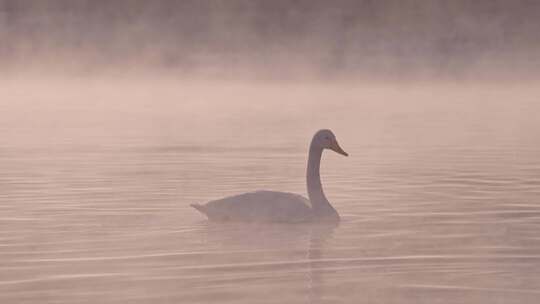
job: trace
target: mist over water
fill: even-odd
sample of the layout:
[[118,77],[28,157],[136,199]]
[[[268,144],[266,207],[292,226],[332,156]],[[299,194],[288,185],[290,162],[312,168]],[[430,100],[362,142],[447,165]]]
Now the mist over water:
[[[540,284],[540,127],[536,63],[538,8],[533,2],[461,1],[441,2],[361,1],[329,3],[314,1],[113,1],[0,1],[0,42],[0,79],[0,303],[536,303]],[[347,159],[330,151],[323,154],[321,173],[324,191],[343,219],[339,225],[211,223],[188,205],[259,189],[293,192],[306,196],[305,173],[309,141],[316,129],[331,128],[349,155]]]
[[360,79],[371,81],[375,79],[510,79],[537,78],[540,60],[540,34],[537,29],[540,16],[540,3],[525,0],[511,1],[421,1],[297,1],[129,1],[75,0],[14,1],[4,0],[0,3],[0,65],[3,71],[16,74],[25,71],[49,74],[101,75],[105,73],[133,73],[138,76],[151,72],[188,78],[245,79]]

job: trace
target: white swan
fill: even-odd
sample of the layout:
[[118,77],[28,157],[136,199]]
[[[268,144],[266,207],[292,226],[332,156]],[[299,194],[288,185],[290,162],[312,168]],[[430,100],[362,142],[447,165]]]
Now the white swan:
[[336,222],[340,220],[337,212],[331,205],[324,194],[320,178],[320,162],[323,149],[330,149],[345,156],[349,156],[339,145],[331,130],[324,129],[316,132],[310,144],[306,178],[309,200],[300,195],[291,193],[270,191],[258,191],[232,196],[217,200],[211,201],[203,205],[195,204],[190,205],[207,216],[209,220],[216,221],[272,222],[295,222],[318,221],[327,221]]

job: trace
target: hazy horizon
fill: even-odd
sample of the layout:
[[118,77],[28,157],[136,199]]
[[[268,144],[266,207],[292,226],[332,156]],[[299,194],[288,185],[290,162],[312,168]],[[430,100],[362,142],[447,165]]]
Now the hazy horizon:
[[63,75],[164,74],[182,78],[239,79],[281,79],[285,80],[304,79],[340,80],[347,79],[370,80],[437,79],[448,80],[463,79],[471,81],[478,79],[508,80],[537,79],[540,71],[540,3],[532,1],[497,1],[493,0],[469,1],[271,1],[62,1],[19,1],[1,0],[0,5],[0,65],[3,74],[34,73],[44,76],[51,74]]

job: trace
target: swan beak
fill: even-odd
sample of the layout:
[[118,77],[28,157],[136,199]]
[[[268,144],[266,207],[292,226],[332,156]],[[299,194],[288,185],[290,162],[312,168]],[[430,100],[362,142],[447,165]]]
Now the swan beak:
[[331,150],[335,151],[335,152],[345,156],[348,156],[348,153],[343,150],[335,140],[330,148]]

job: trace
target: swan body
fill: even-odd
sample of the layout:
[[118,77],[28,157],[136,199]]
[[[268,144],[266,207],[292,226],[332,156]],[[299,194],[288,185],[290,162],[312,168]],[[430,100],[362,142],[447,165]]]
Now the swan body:
[[325,129],[317,132],[310,143],[306,178],[309,199],[297,194],[284,192],[268,191],[259,191],[246,193],[211,201],[203,205],[193,203],[191,206],[207,216],[209,220],[214,221],[268,222],[291,222],[327,221],[336,222],[340,220],[337,212],[331,205],[324,194],[320,178],[320,160],[324,149],[330,149],[340,154],[349,156],[339,145],[334,135],[330,130]]

